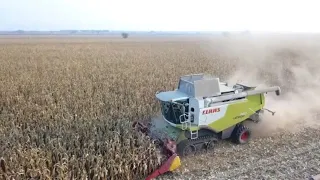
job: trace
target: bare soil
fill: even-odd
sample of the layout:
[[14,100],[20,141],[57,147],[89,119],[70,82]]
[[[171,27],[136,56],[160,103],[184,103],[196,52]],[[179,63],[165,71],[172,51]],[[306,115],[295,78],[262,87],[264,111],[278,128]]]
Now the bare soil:
[[223,142],[219,144],[213,152],[209,152],[198,156],[182,159],[182,163],[183,165],[180,171],[176,172],[172,175],[166,175],[158,179],[307,179],[312,176],[320,174],[320,146],[319,137],[320,133],[318,129],[305,129],[299,133],[294,134],[290,133],[281,133],[269,137],[257,138],[253,139],[249,144],[243,145],[235,145],[230,142]]

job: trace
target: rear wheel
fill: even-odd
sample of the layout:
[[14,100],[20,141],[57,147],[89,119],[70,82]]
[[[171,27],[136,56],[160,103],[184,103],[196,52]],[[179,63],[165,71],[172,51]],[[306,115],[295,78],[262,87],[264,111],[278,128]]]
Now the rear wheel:
[[249,139],[250,141],[251,136],[251,132],[248,127],[245,126],[241,124],[239,124],[239,126],[238,124],[234,130],[233,134],[233,138],[232,138],[235,143],[239,144],[243,144],[248,143]]

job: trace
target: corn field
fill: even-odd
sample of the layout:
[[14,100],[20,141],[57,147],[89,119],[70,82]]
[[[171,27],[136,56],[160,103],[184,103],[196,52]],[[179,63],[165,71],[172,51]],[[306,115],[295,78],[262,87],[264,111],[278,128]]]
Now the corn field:
[[[163,90],[173,90],[177,85],[179,76],[192,73],[208,73],[219,76],[222,81],[229,78],[239,67],[248,66],[239,61],[239,57],[228,55],[235,52],[223,52],[222,49],[231,44],[227,38],[219,37],[213,39],[199,38],[185,38],[153,39],[143,38],[139,40],[132,37],[125,39],[114,39],[106,37],[33,37],[29,38],[0,37],[0,178],[2,179],[99,179],[122,180],[141,179],[160,166],[164,159],[152,141],[141,133],[133,130],[131,126],[133,121],[147,120],[159,113],[159,105],[155,98],[156,91]],[[269,82],[276,82],[277,77],[273,77]]]
[[148,137],[131,129],[131,122],[138,120],[145,120],[158,113],[159,107],[154,97],[155,91],[175,88],[179,76],[186,73],[208,71],[213,64],[205,53],[201,53],[201,49],[191,42],[139,42],[131,41],[127,42],[80,38],[37,38],[25,39],[3,38],[0,47],[0,145],[1,168],[0,172],[3,179],[102,179],[132,179],[144,177],[160,165],[163,159],[159,151]]

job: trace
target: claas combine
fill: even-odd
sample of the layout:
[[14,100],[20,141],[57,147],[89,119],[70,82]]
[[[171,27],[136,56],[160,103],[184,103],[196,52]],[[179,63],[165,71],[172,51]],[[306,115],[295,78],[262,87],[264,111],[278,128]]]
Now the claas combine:
[[162,119],[155,119],[147,124],[139,122],[134,122],[134,128],[147,134],[159,144],[163,149],[168,158],[166,162],[158,169],[148,176],[147,180],[154,178],[164,173],[173,171],[181,165],[180,157],[196,154],[204,150],[208,150],[213,149],[216,142],[220,140],[230,139],[236,143],[241,144],[247,143],[251,136],[251,130],[243,124],[247,121],[259,122],[265,109],[265,93],[274,92],[279,96],[280,94],[280,87],[270,87],[262,89],[258,89],[255,87],[237,83],[230,87],[228,83],[220,82],[219,78],[207,76],[203,74],[192,74],[180,77],[177,89],[172,91],[160,92],[156,92],[156,97],[159,101],[161,105],[161,109]]

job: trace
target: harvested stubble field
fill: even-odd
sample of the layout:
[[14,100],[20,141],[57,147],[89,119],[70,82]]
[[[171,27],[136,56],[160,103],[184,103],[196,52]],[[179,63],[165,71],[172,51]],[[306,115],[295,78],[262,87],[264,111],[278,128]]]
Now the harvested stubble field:
[[266,107],[276,111],[275,116],[266,115],[262,123],[254,126],[254,135],[251,144],[240,146],[227,142],[219,143],[215,151],[196,157],[182,159],[183,166],[175,173],[163,176],[158,179],[305,179],[311,175],[320,174],[320,165],[319,118],[316,113],[320,110],[319,84],[320,76],[320,40],[318,36],[261,35],[245,37],[235,36],[227,37],[132,37],[128,39],[101,37],[0,37],[0,44],[0,177],[4,179],[30,179],[31,177],[45,179],[130,179],[141,179],[154,170],[162,161],[161,156],[147,137],[131,129],[131,122],[138,120],[146,120],[158,114],[159,108],[154,96],[157,90],[171,90],[175,88],[180,75],[192,73],[208,73],[219,76],[221,80],[230,82],[245,81],[262,86],[280,85],[283,91],[281,98],[268,94]]

